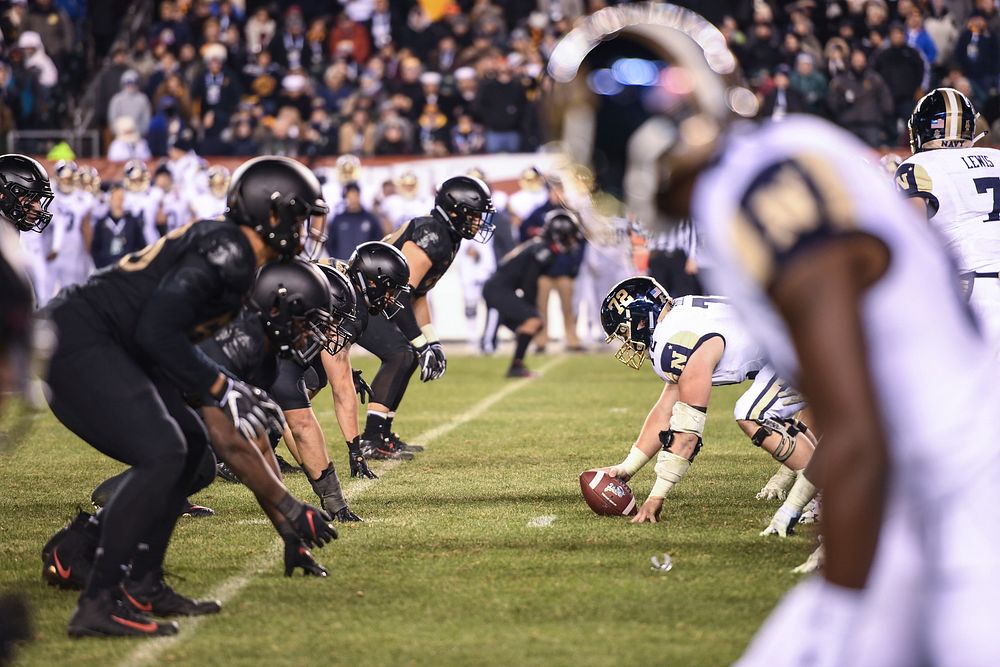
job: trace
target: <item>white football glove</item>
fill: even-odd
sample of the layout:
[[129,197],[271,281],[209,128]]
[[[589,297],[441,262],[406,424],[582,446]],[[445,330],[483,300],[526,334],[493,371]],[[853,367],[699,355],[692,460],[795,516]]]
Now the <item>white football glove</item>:
[[794,527],[798,520],[799,516],[799,512],[783,504],[776,512],[767,528],[760,533],[760,536],[778,535],[783,538],[787,537],[794,532]]
[[756,495],[756,499],[761,500],[785,500],[788,491],[792,486],[796,479],[796,473],[782,464],[778,470],[768,481],[762,489]]
[[819,545],[810,555],[804,563],[794,568],[791,572],[797,574],[808,574],[817,571],[822,567],[824,560],[824,550],[822,545]]
[[804,524],[818,523],[820,521],[821,507],[818,496],[809,502],[804,508],[802,514],[797,523]]

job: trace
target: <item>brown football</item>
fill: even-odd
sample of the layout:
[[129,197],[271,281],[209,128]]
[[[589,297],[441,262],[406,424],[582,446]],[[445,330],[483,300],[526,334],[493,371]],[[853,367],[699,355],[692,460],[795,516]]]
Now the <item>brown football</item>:
[[601,471],[589,470],[581,473],[579,477],[582,495],[590,508],[598,515],[611,516],[633,515],[637,513],[638,509],[633,493],[627,484],[618,478],[612,477]]

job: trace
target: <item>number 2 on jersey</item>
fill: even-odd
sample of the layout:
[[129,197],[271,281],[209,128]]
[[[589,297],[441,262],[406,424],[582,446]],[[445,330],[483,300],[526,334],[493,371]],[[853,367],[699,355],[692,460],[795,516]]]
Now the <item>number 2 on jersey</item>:
[[995,221],[1000,221],[1000,178],[996,177],[985,177],[972,180],[976,186],[978,193],[985,194],[989,191],[992,191],[993,203],[993,208],[989,216],[982,221],[986,222]]

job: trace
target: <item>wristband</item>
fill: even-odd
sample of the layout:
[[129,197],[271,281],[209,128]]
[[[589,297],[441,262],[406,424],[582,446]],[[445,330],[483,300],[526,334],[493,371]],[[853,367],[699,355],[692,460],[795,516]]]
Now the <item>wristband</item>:
[[421,330],[423,334],[426,339],[427,343],[431,343],[438,342],[440,339],[432,323],[427,324],[422,326]]
[[302,504],[290,494],[286,493],[284,497],[277,503],[276,508],[288,520],[293,522],[298,519],[302,512]]
[[428,345],[428,341],[425,335],[422,334],[410,340],[410,344],[415,348],[419,349],[424,347]]
[[633,444],[629,453],[625,459],[615,467],[620,471],[624,472],[630,476],[634,476],[652,457],[646,454],[640,449]]

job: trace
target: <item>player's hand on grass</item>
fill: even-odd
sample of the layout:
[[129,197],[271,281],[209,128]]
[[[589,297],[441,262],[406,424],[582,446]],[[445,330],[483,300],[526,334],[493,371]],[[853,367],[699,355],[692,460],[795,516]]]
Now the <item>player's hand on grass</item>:
[[285,518],[295,532],[307,546],[321,548],[327,543],[337,538],[337,533],[331,522],[332,518],[322,510],[297,500],[288,493],[278,504],[277,508]]
[[357,477],[371,479],[378,479],[378,476],[367,467],[367,462],[361,450],[360,443],[360,436],[356,436],[353,441],[347,443],[349,452],[350,474],[352,478]]
[[818,570],[822,567],[824,559],[824,550],[822,545],[820,545],[810,555],[806,561],[792,570],[792,573],[799,574],[807,574],[812,573]]
[[328,577],[328,573],[326,569],[316,561],[307,547],[300,539],[285,540],[284,561],[284,573],[286,577],[291,577],[297,568],[301,568],[304,576]]
[[643,504],[636,515],[631,519],[631,523],[636,524],[647,522],[654,523],[658,523],[664,500],[663,498],[649,497]]
[[794,533],[794,528],[799,518],[800,512],[783,504],[776,512],[772,518],[768,526],[759,535],[764,536],[777,535],[783,538],[788,536]]
[[756,499],[761,500],[784,500],[788,491],[794,483],[796,479],[795,472],[782,465],[778,470],[768,481],[762,489],[756,495]]

